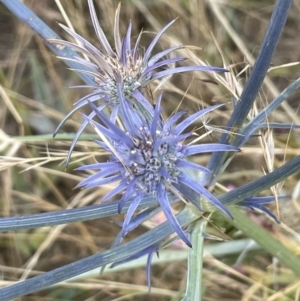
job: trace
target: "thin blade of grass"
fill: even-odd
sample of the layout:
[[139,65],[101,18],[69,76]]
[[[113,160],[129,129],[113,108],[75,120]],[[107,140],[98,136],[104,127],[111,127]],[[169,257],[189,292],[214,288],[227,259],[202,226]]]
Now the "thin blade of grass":
[[219,213],[215,213],[217,216],[224,219],[240,230],[246,235],[254,240],[266,251],[271,254],[275,257],[282,263],[290,269],[297,275],[300,276],[300,257],[296,255],[293,251],[289,249],[281,242],[274,237],[271,233],[264,229],[248,217],[238,209],[231,205],[230,210],[234,217],[234,221],[230,220],[230,219],[223,216],[222,218]]

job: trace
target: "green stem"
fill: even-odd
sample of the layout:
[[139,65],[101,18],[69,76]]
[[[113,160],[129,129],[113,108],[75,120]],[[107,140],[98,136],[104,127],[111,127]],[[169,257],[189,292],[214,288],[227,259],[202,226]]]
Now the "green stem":
[[190,239],[193,247],[188,249],[188,274],[186,290],[185,296],[181,301],[188,301],[201,300],[202,292],[202,272],[203,258],[204,242],[204,238],[203,234],[205,230],[207,224],[207,220],[196,220],[191,226],[190,235]]

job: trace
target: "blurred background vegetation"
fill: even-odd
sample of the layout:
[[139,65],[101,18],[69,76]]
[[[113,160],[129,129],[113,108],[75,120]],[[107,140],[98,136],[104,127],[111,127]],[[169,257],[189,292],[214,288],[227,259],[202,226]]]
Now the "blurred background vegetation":
[[[70,142],[51,138],[56,127],[77,100],[88,91],[67,87],[83,83],[79,77],[69,69],[44,46],[43,41],[0,4],[0,209],[2,217],[37,213],[95,204],[109,189],[80,190],[74,188],[84,175],[74,169],[83,162],[89,162],[104,155],[96,149],[91,141],[79,141],[67,170],[64,163]],[[143,35],[142,44],[146,47],[157,31],[174,18],[179,18],[160,40],[156,50],[180,44],[187,45],[182,54],[190,58],[191,63],[199,63],[198,58],[210,65],[221,66],[225,64],[231,71],[223,83],[207,74],[187,73],[174,76],[164,84],[163,105],[167,117],[179,106],[192,112],[208,104],[226,103],[225,108],[208,117],[209,125],[221,128],[226,122],[232,110],[232,91],[239,95],[256,57],[274,6],[274,1],[240,0],[234,1],[172,0],[122,0],[120,32],[125,33],[128,22],[132,21],[134,38],[142,29],[148,33]],[[122,215],[112,218],[73,224],[0,234],[0,266],[2,286],[55,268],[109,248],[120,228],[115,222],[123,220]],[[248,248],[237,252],[232,245],[229,252],[222,254],[222,245],[217,245],[220,251],[217,257],[207,255],[204,265],[205,300],[300,300],[300,279],[265,252],[250,242]],[[66,283],[23,297],[17,300],[89,300],[180,300],[186,284],[186,260],[176,260],[166,263],[162,261],[152,267],[152,289],[149,294],[145,281],[146,275],[144,267],[113,272],[74,282]],[[268,169],[265,158],[266,153],[271,153],[274,159],[274,168],[278,167],[285,161],[299,154],[300,142],[299,131],[275,131],[272,136],[273,141],[263,149],[258,139],[253,139],[233,161],[218,182],[229,189],[241,185],[259,177]],[[264,106],[300,75],[300,18],[300,1],[295,1],[275,53],[269,73],[252,113]],[[66,23],[57,4],[61,3],[76,32],[100,48],[93,28],[86,1],[24,0],[26,4],[57,33],[64,39],[70,39],[57,23]],[[287,180],[279,191],[294,196],[279,204],[280,219],[284,222],[281,228],[262,214],[247,212],[256,222],[267,229],[298,254],[300,250],[299,238],[300,220],[299,176],[295,175]],[[95,0],[99,21],[109,40],[113,42],[113,32],[114,14],[119,1],[111,0]],[[269,121],[300,123],[299,94],[295,93],[285,104],[273,114]],[[234,242],[246,237],[230,225],[220,224],[216,218],[211,226],[216,235]],[[63,127],[60,132],[73,133],[78,127],[81,116],[76,114]],[[129,239],[141,233],[158,222],[159,218],[146,224],[129,235]],[[148,95],[155,99],[160,91],[155,82]],[[206,137],[207,141],[217,141],[219,133]],[[208,159],[207,155],[196,158],[204,166]],[[169,251],[185,249],[179,244],[173,246]],[[203,127],[199,133],[206,133]]]

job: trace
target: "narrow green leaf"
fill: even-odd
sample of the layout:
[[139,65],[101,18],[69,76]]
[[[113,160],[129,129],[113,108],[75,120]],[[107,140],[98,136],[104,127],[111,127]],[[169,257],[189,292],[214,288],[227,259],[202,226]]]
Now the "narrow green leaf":
[[230,223],[240,230],[246,235],[254,240],[266,251],[271,254],[275,257],[283,264],[287,267],[291,269],[295,274],[300,276],[300,257],[296,255],[293,251],[289,249],[281,242],[269,232],[257,224],[238,209],[233,206],[230,206],[230,210],[233,216],[234,216],[234,220],[227,218],[223,215],[222,216],[218,213],[214,213],[220,218],[225,219]]

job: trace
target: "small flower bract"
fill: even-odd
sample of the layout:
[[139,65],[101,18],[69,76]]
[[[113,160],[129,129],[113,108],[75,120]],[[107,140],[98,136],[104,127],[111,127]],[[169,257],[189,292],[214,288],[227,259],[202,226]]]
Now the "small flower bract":
[[[209,107],[190,116],[176,125],[176,121],[187,112],[177,112],[165,122],[161,116],[161,95],[158,99],[155,109],[153,118],[151,122],[141,115],[124,96],[121,85],[118,85],[118,96],[120,100],[120,108],[124,130],[118,127],[103,114],[92,102],[91,107],[104,125],[98,123],[85,116],[86,120],[92,125],[102,140],[96,142],[102,147],[109,151],[111,155],[109,162],[98,163],[80,167],[79,170],[100,170],[82,181],[78,187],[97,187],[114,182],[119,181],[119,185],[108,193],[102,201],[105,201],[119,193],[124,193],[119,202],[119,213],[129,199],[133,200],[127,212],[122,231],[123,238],[128,231],[127,227],[140,201],[145,197],[152,196],[156,198],[166,217],[182,240],[188,245],[190,244],[186,236],[180,227],[174,215],[168,198],[168,194],[180,195],[182,199],[186,199],[184,192],[187,188],[192,190],[198,194],[198,203],[201,195],[226,214],[231,216],[226,207],[214,196],[193,178],[193,171],[200,172],[211,172],[202,166],[189,161],[188,156],[202,153],[218,151],[238,151],[236,147],[220,144],[185,145],[184,140],[190,137],[193,133],[183,133],[187,127],[204,114],[215,109],[220,105]],[[192,201],[200,208],[196,201]]]

